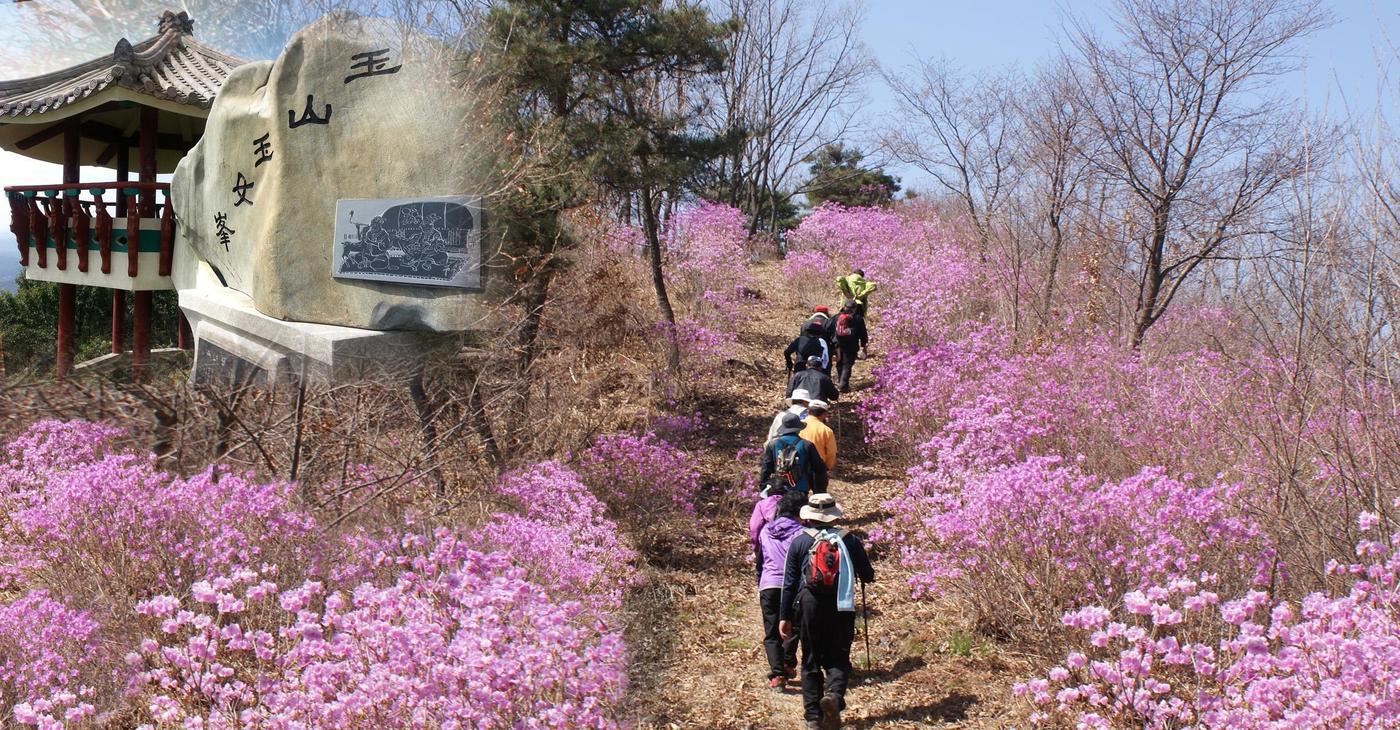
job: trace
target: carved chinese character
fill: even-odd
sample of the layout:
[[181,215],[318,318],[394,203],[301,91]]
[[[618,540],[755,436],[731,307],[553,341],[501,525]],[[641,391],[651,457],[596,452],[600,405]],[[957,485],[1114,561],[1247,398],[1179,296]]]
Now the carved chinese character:
[[230,250],[229,245],[231,237],[236,231],[228,227],[228,216],[223,211],[215,214],[214,220],[217,227],[216,234],[222,246],[225,248],[226,252]]
[[347,84],[354,80],[370,76],[394,74],[402,68],[402,64],[389,68],[385,68],[390,50],[386,48],[352,55],[351,70],[364,69],[345,78],[343,83]]
[[332,107],[328,102],[324,107],[324,116],[317,116],[313,108],[314,104],[314,95],[308,95],[305,108],[299,120],[292,109],[288,111],[289,128],[296,128],[306,124],[320,124],[325,125],[329,123],[333,111]]
[[255,148],[254,153],[257,157],[255,164],[255,168],[268,161],[273,157],[270,142],[270,132],[257,139],[253,143]]
[[247,196],[247,191],[253,187],[255,183],[247,179],[241,171],[237,173],[237,181],[232,190],[238,197],[234,204],[235,208],[244,204],[252,206],[253,202]]

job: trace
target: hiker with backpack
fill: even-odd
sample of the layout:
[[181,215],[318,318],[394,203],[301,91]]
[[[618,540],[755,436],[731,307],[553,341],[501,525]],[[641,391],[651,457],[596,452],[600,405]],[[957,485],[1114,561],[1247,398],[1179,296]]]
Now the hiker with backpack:
[[784,351],[784,359],[789,372],[796,372],[806,368],[808,359],[813,356],[818,356],[820,360],[820,369],[829,373],[830,367],[830,346],[826,338],[826,332],[824,326],[820,323],[809,321],[805,326],[804,333],[792,341]]
[[801,388],[792,391],[785,403],[786,407],[776,413],[770,425],[764,444],[766,449],[778,436],[778,432],[781,428],[784,417],[788,414],[794,414],[800,419],[805,419],[809,402],[813,397],[810,392]]
[[863,269],[855,268],[852,273],[837,279],[837,286],[843,300],[851,300],[857,303],[857,307],[861,317],[865,315],[868,298],[877,288],[877,284],[864,278]]
[[849,392],[849,383],[854,364],[860,351],[868,346],[868,333],[864,317],[859,307],[854,300],[847,300],[835,320],[834,327],[838,355],[837,386],[842,393]]
[[804,323],[798,334],[805,333],[813,322],[817,324],[822,328],[823,333],[829,344],[833,342],[833,335],[832,330],[834,323],[834,318],[830,313],[830,309],[824,305],[818,305],[813,308],[813,312]]
[[799,436],[805,425],[797,414],[785,413],[775,439],[765,447],[759,479],[759,483],[767,495],[784,486],[789,491],[809,492],[826,492],[828,485],[828,469],[815,445]]
[[755,532],[752,519],[749,531],[754,542],[757,567],[759,600],[764,632],[763,644],[768,665],[768,683],[771,690],[782,691],[788,680],[797,678],[797,637],[793,635],[785,638],[779,635],[779,610],[788,546],[803,529],[797,520],[800,510],[806,503],[806,494],[791,490],[781,496],[770,497],[774,506],[774,514]]
[[828,470],[833,470],[836,464],[837,444],[834,432],[824,423],[830,408],[828,403],[819,399],[814,399],[808,403],[808,414],[805,420],[803,430],[798,434],[801,438],[812,443],[817,449]]
[[840,712],[845,709],[845,695],[851,669],[850,652],[855,635],[855,582],[869,583],[874,581],[874,572],[860,538],[834,526],[844,513],[833,497],[827,494],[811,494],[807,505],[801,508],[798,516],[806,528],[791,541],[787,551],[779,609],[779,633],[781,637],[798,636],[803,655],[801,674],[806,728],[829,730],[840,727]]
[[839,398],[839,392],[836,385],[830,376],[820,368],[820,356],[813,355],[808,358],[806,369],[793,373],[789,381],[787,392],[789,398],[796,390],[803,390],[823,400],[830,401]]

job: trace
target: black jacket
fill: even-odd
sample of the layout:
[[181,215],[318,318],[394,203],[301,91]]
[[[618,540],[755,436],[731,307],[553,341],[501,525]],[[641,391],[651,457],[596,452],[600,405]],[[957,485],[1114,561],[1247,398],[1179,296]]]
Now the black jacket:
[[[809,554],[816,540],[805,529],[793,539],[788,548],[785,567],[784,582],[781,595],[779,616],[780,620],[792,620],[798,595],[804,587],[810,559]],[[875,579],[874,571],[861,539],[847,532],[843,537],[856,577],[863,583],[872,583]],[[833,596],[828,600],[835,601]]]
[[815,397],[830,403],[838,399],[839,392],[830,376],[821,370],[813,369],[805,369],[794,373],[791,378],[785,395],[790,398],[796,389],[805,389]]
[[799,332],[799,337],[809,333],[808,328],[811,322],[816,321],[821,324],[821,336],[831,344],[835,343],[835,316],[827,316],[820,319],[816,313],[807,319]]
[[[830,352],[829,345],[823,337],[811,335],[802,335],[791,342],[784,352],[785,361],[789,370],[800,371],[807,367],[806,362],[807,358],[813,355],[822,356],[825,364],[823,370],[829,370],[830,364]],[[794,353],[797,357],[795,363],[793,357]]]
[[[808,491],[826,492],[829,482],[829,476],[826,464],[815,445],[798,437],[799,448],[803,450],[800,455],[800,465],[806,472]],[[765,447],[759,479],[759,488],[763,487],[776,471],[776,460],[779,447],[782,442],[781,436]]]
[[[868,333],[864,316],[852,315],[852,334],[847,337],[837,337],[836,340],[843,350],[848,351],[868,346]],[[833,320],[832,329],[833,335],[835,332],[835,320]]]

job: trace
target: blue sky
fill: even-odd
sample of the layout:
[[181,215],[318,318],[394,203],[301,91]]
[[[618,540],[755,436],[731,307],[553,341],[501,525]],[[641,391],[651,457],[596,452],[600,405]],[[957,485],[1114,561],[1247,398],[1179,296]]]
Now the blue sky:
[[[898,69],[916,57],[944,56],[968,72],[1013,67],[1028,70],[1055,52],[1063,10],[1101,24],[1107,3],[1091,0],[1058,3],[1051,0],[985,0],[978,2],[935,0],[870,0],[867,4],[863,38],[880,64]],[[1309,39],[1303,49],[1305,70],[1284,82],[1283,92],[1305,97],[1314,113],[1323,111],[1336,120],[1347,116],[1368,117],[1374,112],[1379,84],[1387,86],[1386,103],[1393,107],[1397,103],[1394,81],[1382,81],[1379,66],[1393,67],[1400,50],[1400,5],[1391,0],[1330,0],[1326,3],[1336,17],[1336,24]],[[0,151],[0,186],[60,180],[59,168]],[[865,125],[873,128],[888,121],[894,107],[881,81],[868,88]],[[9,286],[18,253],[6,226],[0,226],[0,286]],[[912,170],[895,167],[907,187],[922,188],[920,176]],[[0,47],[4,44],[5,29],[0,26]]]
[[[979,2],[952,2],[941,0],[874,0],[867,5],[864,36],[873,55],[886,69],[907,66],[914,57],[945,57],[966,71],[994,70],[1012,67],[1028,71],[1056,53],[1062,18],[1067,11],[1101,28],[1108,28],[1106,9],[1111,7],[1110,1],[986,0]],[[1393,76],[1400,51],[1400,4],[1392,0],[1323,0],[1334,16],[1335,24],[1309,38],[1300,49],[1304,68],[1277,91],[1305,98],[1314,114],[1325,111],[1330,118],[1370,117],[1374,112],[1381,75],[1378,58]],[[894,104],[881,83],[870,86],[872,118],[888,117]],[[1396,77],[1386,85],[1388,111],[1397,112]],[[901,168],[896,171],[915,187],[921,186],[917,172]]]

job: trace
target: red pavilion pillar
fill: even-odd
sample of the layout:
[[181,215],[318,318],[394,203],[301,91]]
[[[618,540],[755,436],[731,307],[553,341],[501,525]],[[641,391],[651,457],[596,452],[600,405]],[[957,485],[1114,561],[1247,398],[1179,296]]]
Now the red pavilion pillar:
[[126,301],[124,289],[113,289],[111,293],[111,305],[112,309],[111,322],[111,353],[120,354],[124,351],[124,332]]
[[[132,378],[139,380],[150,353],[150,322],[152,307],[152,291],[135,291],[133,297],[132,352]],[[140,110],[140,123],[138,163],[139,167],[138,182],[154,184],[157,172],[157,149],[158,113],[156,109],[143,106]],[[156,193],[154,188],[142,189],[140,196],[139,209],[142,218],[151,218],[155,216]],[[138,245],[138,240],[131,240],[128,245],[134,247]]]
[[[125,290],[113,289],[111,296],[112,307],[111,320],[111,353],[120,354],[125,350],[124,334],[126,307]],[[129,178],[129,147],[126,139],[122,138],[118,143],[116,155],[116,179],[120,182],[127,182]],[[126,197],[118,186],[115,217],[120,218],[125,217]]]
[[133,356],[132,361],[133,379],[139,380],[150,352],[150,322],[152,307],[152,291],[135,291],[133,299],[132,347]]
[[[76,285],[69,283],[58,283],[59,296],[56,352],[56,377],[61,381],[71,373],[76,352],[75,332]],[[81,122],[79,115],[63,120],[64,149],[63,184],[79,183],[80,126]],[[66,216],[68,212],[65,208],[73,198],[60,196],[56,199],[55,216]],[[60,247],[60,261],[67,244],[66,235],[54,241],[55,248]],[[67,225],[60,227],[66,231]]]

